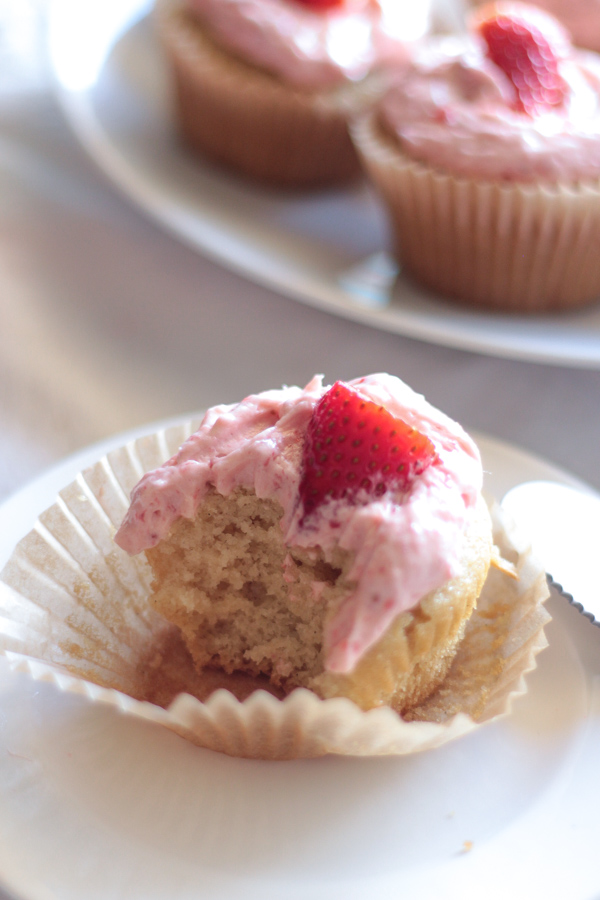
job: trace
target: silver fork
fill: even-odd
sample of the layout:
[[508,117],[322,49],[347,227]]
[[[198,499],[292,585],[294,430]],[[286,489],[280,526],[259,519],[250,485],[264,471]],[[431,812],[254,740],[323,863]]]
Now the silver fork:
[[531,541],[533,551],[544,567],[551,581],[576,609],[594,624],[600,627],[600,581],[598,574],[600,567],[600,498],[595,494],[550,481],[531,481],[516,486],[507,492],[501,504]]

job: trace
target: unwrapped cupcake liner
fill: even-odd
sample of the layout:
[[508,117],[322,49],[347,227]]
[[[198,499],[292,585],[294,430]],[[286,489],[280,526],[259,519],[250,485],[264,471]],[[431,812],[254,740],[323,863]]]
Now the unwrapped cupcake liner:
[[53,683],[58,690],[83,694],[93,703],[106,703],[167,728],[198,745],[235,756],[274,759],[309,758],[330,753],[361,756],[406,754],[438,747],[509,711],[514,698],[526,690],[524,677],[535,665],[536,654],[547,644],[543,629],[549,617],[543,605],[548,593],[545,574],[495,503],[491,505],[495,542],[504,562],[493,566],[448,676],[436,692],[403,718],[388,707],[365,712],[345,698],[322,700],[304,688],[282,697],[264,680],[241,675],[228,676],[215,670],[196,672],[177,629],[163,620],[150,606],[150,571],[143,554],[131,558],[114,543],[113,536],[129,505],[129,493],[143,474],[169,458],[200,423],[192,420],[134,441],[108,454],[61,491],[56,502],[40,516],[33,529],[17,546],[0,576],[0,650],[16,670]]
[[350,129],[364,167],[388,209],[397,257],[403,269],[422,285],[465,303],[517,313],[570,310],[600,299],[600,180],[570,185],[481,181],[447,174],[409,158],[379,126],[375,113],[359,118]]
[[199,24],[183,9],[179,0],[163,0],[157,6],[155,20],[172,79],[174,107],[180,134],[189,145],[220,164],[265,183],[286,186],[307,186],[343,183],[360,176],[360,164],[348,132],[348,122],[374,94],[379,77],[365,79],[363,83],[316,91],[298,89],[220,49],[207,37]]

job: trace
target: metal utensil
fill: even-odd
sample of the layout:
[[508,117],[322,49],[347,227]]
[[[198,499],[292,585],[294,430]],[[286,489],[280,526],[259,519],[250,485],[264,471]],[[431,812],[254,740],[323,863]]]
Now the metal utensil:
[[600,496],[550,481],[530,481],[510,489],[500,504],[510,514],[531,540],[533,550],[551,578],[577,609],[596,625],[600,625]]

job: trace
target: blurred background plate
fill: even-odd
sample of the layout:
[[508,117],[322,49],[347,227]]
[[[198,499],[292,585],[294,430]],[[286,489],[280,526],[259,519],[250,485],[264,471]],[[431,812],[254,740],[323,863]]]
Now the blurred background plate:
[[57,92],[68,119],[83,144],[114,184],[163,226],[216,261],[287,296],[341,316],[399,334],[447,346],[510,358],[578,367],[600,368],[600,307],[572,314],[526,318],[473,312],[414,287],[400,275],[395,282],[395,267],[387,252],[389,238],[385,214],[371,190],[364,183],[351,189],[302,194],[266,191],[241,182],[190,156],[177,142],[170,116],[168,80],[148,15],[151,4],[146,0],[51,0],[49,24],[49,45]]

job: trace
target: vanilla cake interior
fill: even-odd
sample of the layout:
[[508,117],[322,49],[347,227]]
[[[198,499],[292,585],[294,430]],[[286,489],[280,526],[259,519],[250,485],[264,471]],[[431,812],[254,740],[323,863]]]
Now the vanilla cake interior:
[[239,489],[224,497],[210,487],[193,520],[181,518],[175,522],[167,538],[146,553],[154,574],[152,602],[158,612],[180,629],[197,668],[218,667],[229,673],[238,671],[265,676],[288,691],[303,685],[322,697],[347,696],[364,709],[387,704],[402,712],[424,699],[440,684],[447,672],[486,577],[491,552],[488,510],[482,500],[474,522],[465,536],[461,574],[427,596],[412,610],[398,615],[381,639],[365,653],[353,671],[345,675],[325,670],[325,636],[327,623],[354,588],[349,578],[353,561],[351,554],[337,547],[327,558],[320,547],[305,549],[285,546],[280,524],[282,509],[277,501],[257,498],[251,490]]

